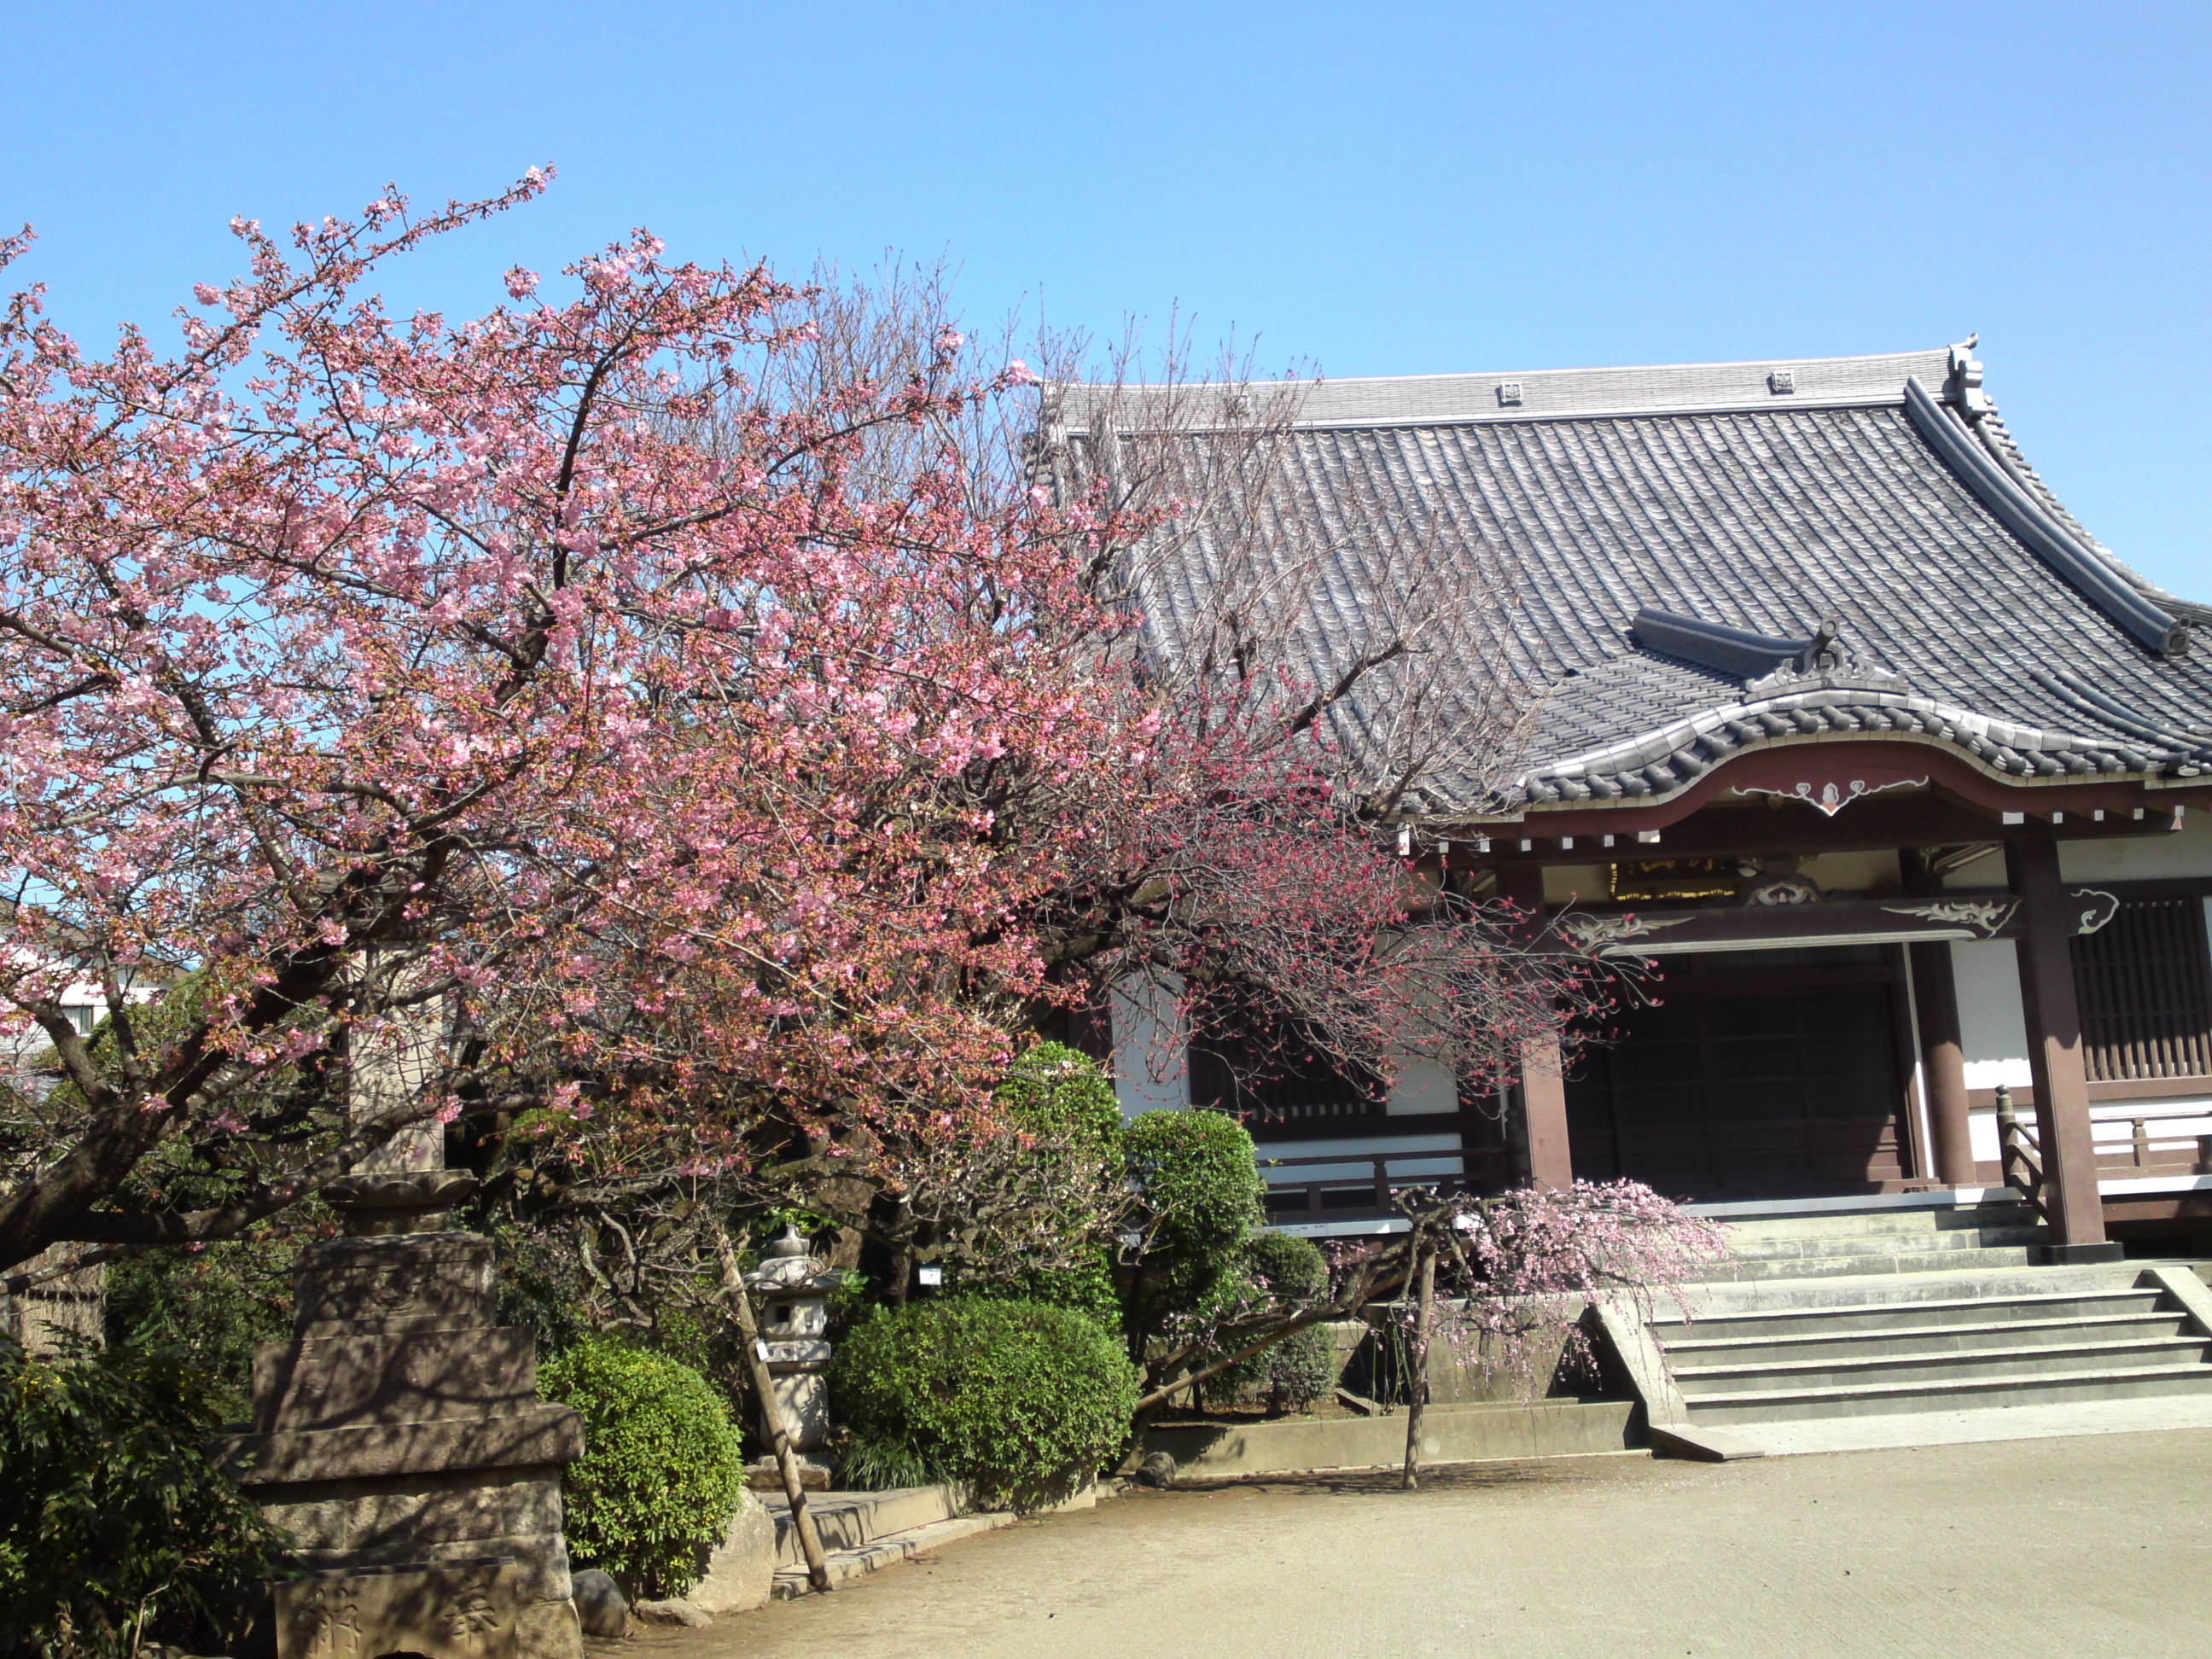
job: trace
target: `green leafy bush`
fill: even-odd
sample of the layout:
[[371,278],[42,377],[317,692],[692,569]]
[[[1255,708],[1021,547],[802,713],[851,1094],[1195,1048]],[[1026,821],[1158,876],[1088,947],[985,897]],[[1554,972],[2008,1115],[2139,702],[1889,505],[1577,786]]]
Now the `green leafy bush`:
[[963,1482],[978,1504],[1018,1505],[1030,1496],[1094,1473],[1121,1448],[1137,1397],[1135,1370],[1107,1331],[1080,1314],[1041,1304],[960,1298],[911,1304],[857,1327],[831,1359],[832,1413],[853,1437],[845,1462],[846,1479],[904,1485],[921,1478]]
[[1122,1134],[1122,1146],[1127,1170],[1145,1215],[1149,1253],[1164,1272],[1185,1286],[1194,1301],[1233,1261],[1244,1241],[1262,1223],[1262,1184],[1250,1135],[1241,1122],[1222,1113],[1195,1109],[1145,1113],[1134,1120]]
[[1036,1043],[1020,1055],[994,1093],[994,1097],[1024,1128],[1066,1134],[1103,1147],[1112,1147],[1123,1130],[1121,1109],[1112,1085],[1092,1059],[1064,1044],[1048,1041]]
[[578,1344],[542,1368],[540,1395],[574,1407],[584,1418],[586,1454],[566,1470],[564,1502],[568,1541],[580,1562],[609,1571],[634,1595],[678,1595],[697,1578],[704,1551],[719,1542],[741,1501],[743,1461],[740,1435],[724,1398],[698,1371],[664,1355],[596,1340]]
[[177,1348],[129,1348],[30,1358],[15,1343],[0,1340],[0,1651],[35,1650],[55,1659],[133,1655],[150,1641],[174,1642],[197,1651],[221,1651],[235,1637],[257,1583],[277,1569],[282,1539],[210,1459],[218,1395],[211,1374]]
[[[1190,1317],[1196,1328],[1221,1328],[1193,1359],[1200,1365],[1250,1340],[1237,1326],[1264,1309],[1304,1305],[1327,1295],[1328,1270],[1319,1249],[1304,1237],[1278,1232],[1260,1232],[1242,1243],[1235,1261]],[[1278,1414],[1295,1406],[1302,1409],[1334,1389],[1337,1379],[1334,1341],[1328,1329],[1316,1325],[1294,1333],[1255,1355],[1214,1374],[1200,1389],[1208,1403],[1226,1404],[1257,1400]]]
[[244,1419],[249,1407],[252,1357],[257,1346],[288,1339],[293,1325],[293,1274],[301,1247],[295,1237],[248,1237],[198,1248],[165,1247],[115,1264],[107,1269],[104,1316],[107,1341],[115,1348],[165,1348],[177,1351],[207,1373],[218,1413],[232,1421]]
[[1035,1270],[994,1280],[963,1271],[951,1279],[948,1287],[961,1296],[994,1300],[1037,1303],[1080,1314],[1110,1333],[1121,1327],[1121,1310],[1109,1249],[1101,1245],[1080,1265],[1066,1268]]
[[1056,1223],[1058,1252],[1070,1265],[1021,1268],[987,1258],[949,1268],[945,1289],[958,1295],[1042,1303],[1085,1314],[1111,1331],[1121,1325],[1121,1306],[1112,1269],[1111,1224],[1101,1220],[1119,1206],[1098,1203],[1100,1191],[1118,1194],[1126,1182],[1119,1148],[1123,1118],[1111,1085],[1094,1060],[1068,1046],[1047,1040],[1032,1045],[1016,1060],[994,1095],[1012,1125],[1036,1138],[1029,1157],[1030,1173],[1038,1190],[1065,1193],[1069,1202]]
[[1263,1188],[1249,1133],[1232,1117],[1209,1110],[1150,1112],[1138,1116],[1123,1132],[1121,1145],[1144,1244],[1143,1259],[1124,1288],[1124,1322],[1133,1354],[1143,1357],[1164,1334],[1184,1331],[1211,1318],[1224,1297],[1235,1298],[1240,1288],[1232,1282],[1243,1243],[1263,1220]]
[[[1304,1408],[1334,1389],[1336,1381],[1334,1344],[1330,1331],[1317,1324],[1293,1334],[1255,1358],[1258,1368],[1253,1387],[1267,1395],[1271,1409],[1279,1412],[1293,1407]],[[1246,1242],[1243,1252],[1246,1271],[1280,1304],[1307,1304],[1326,1296],[1329,1287],[1328,1266],[1317,1246],[1304,1237],[1273,1231],[1259,1233]]]

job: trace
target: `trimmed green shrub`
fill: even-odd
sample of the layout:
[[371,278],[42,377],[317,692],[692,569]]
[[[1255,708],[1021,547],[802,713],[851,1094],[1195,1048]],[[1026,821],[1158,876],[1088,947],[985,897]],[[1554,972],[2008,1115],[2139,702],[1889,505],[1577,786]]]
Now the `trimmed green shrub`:
[[[1267,1395],[1270,1408],[1279,1413],[1293,1407],[1303,1409],[1334,1389],[1336,1381],[1334,1344],[1330,1331],[1317,1324],[1295,1333],[1255,1358],[1258,1366],[1254,1388]],[[1246,1270],[1279,1301],[1292,1304],[1307,1303],[1325,1297],[1330,1286],[1327,1263],[1318,1247],[1304,1237],[1269,1231],[1248,1239],[1243,1252]]]
[[1101,1246],[1082,1265],[1061,1269],[1032,1271],[998,1281],[974,1282],[964,1273],[954,1281],[958,1294],[988,1299],[1036,1303],[1081,1314],[1110,1333],[1119,1328],[1122,1312],[1108,1248]]
[[1197,1109],[1144,1113],[1126,1127],[1121,1146],[1147,1248],[1138,1270],[1125,1286],[1124,1321],[1133,1354],[1141,1355],[1171,1325],[1204,1318],[1204,1310],[1235,1291],[1223,1280],[1236,1271],[1242,1245],[1263,1220],[1263,1187],[1250,1134],[1238,1121],[1216,1111]]
[[15,1342],[0,1340],[0,1652],[36,1651],[55,1659],[133,1655],[152,1640],[171,1641],[197,1651],[223,1651],[239,1634],[258,1582],[278,1570],[283,1539],[211,1459],[208,1443],[216,1426],[218,1392],[210,1372],[177,1348],[129,1348],[30,1358]]
[[1066,1045],[1049,1041],[1037,1042],[1020,1054],[994,1096],[1018,1122],[1032,1130],[1068,1134],[1109,1149],[1122,1132],[1122,1115],[1111,1084],[1094,1060]]
[[1034,1044],[1017,1060],[994,1095],[1012,1124],[1039,1137],[1031,1158],[1048,1168],[1056,1160],[1060,1173],[1039,1184],[1048,1190],[1055,1180],[1073,1201],[1060,1224],[1066,1255],[1082,1257],[1075,1266],[1014,1272],[988,1260],[952,1266],[946,1277],[947,1293],[993,1299],[1038,1302],[1085,1314],[1111,1331],[1121,1323],[1121,1307],[1113,1273],[1111,1244],[1100,1224],[1101,1206],[1093,1201],[1102,1188],[1118,1192],[1125,1180],[1118,1146],[1123,1120],[1112,1087],[1094,1060],[1066,1045],[1048,1041]]
[[[1279,1232],[1260,1232],[1244,1241],[1235,1261],[1193,1315],[1200,1327],[1231,1324],[1270,1302],[1296,1306],[1325,1297],[1328,1285],[1328,1266],[1318,1248],[1304,1237]],[[1215,1405],[1258,1400],[1278,1414],[1295,1406],[1303,1408],[1333,1389],[1336,1381],[1334,1341],[1328,1329],[1311,1326],[1216,1374],[1200,1387],[1206,1401]],[[1242,1344],[1233,1330],[1223,1331],[1196,1358],[1201,1364]]]
[[634,1595],[679,1595],[697,1578],[705,1551],[720,1542],[741,1500],[743,1460],[740,1434],[724,1397],[697,1370],[661,1354],[593,1340],[574,1346],[540,1370],[540,1394],[576,1408],[585,1419],[586,1455],[565,1471],[564,1505],[568,1540],[579,1562],[607,1570]]
[[1145,1113],[1128,1124],[1121,1141],[1127,1171],[1146,1217],[1152,1249],[1163,1270],[1188,1283],[1194,1300],[1232,1262],[1240,1246],[1263,1220],[1263,1187],[1250,1134],[1240,1121],[1218,1111],[1195,1109]]
[[831,1359],[832,1413],[853,1436],[844,1478],[903,1486],[921,1479],[959,1481],[985,1506],[1021,1503],[1028,1495],[1096,1472],[1121,1448],[1138,1395],[1135,1371],[1109,1333],[1080,1314],[1036,1303],[959,1298],[913,1304],[856,1327]]

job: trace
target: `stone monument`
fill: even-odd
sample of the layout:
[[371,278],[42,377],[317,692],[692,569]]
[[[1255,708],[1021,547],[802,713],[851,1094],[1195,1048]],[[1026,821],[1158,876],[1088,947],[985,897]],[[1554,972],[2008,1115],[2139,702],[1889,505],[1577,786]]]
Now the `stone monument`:
[[304,1576],[276,1583],[273,1593],[276,1659],[374,1659],[399,1652],[435,1659],[575,1659],[581,1648],[562,1528],[561,1467],[582,1453],[581,1420],[571,1408],[537,1400],[535,1340],[526,1329],[496,1326],[491,1241],[445,1230],[445,1212],[474,1190],[476,1178],[460,1170],[417,1170],[356,1174],[325,1191],[344,1220],[345,1234],[303,1253],[292,1340],[263,1348],[254,1358],[252,1433],[231,1437],[225,1449],[246,1493],[295,1540]]
[[[231,1438],[227,1449],[242,1487],[294,1540],[302,1575],[273,1586],[276,1659],[578,1659],[581,1644],[562,1528],[561,1469],[583,1452],[582,1421],[571,1407],[538,1401],[534,1336],[496,1323],[494,1249],[489,1239],[447,1230],[447,1213],[476,1190],[474,1176],[443,1167],[443,1128],[428,1119],[403,1131],[356,1172],[323,1189],[341,1218],[343,1235],[302,1252],[292,1340],[259,1350],[253,1363],[253,1432]],[[349,1115],[359,1123],[418,1096],[441,1061],[442,1021],[426,1007],[353,1055]]]

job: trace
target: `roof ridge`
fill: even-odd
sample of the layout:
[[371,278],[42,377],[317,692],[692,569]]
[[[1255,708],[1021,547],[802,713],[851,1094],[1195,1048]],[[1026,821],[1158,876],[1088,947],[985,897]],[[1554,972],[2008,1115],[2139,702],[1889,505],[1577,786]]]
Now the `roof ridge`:
[[1915,376],[1907,382],[1906,411],[1912,422],[1962,483],[2021,540],[2106,615],[2154,653],[2169,658],[2185,654],[2189,642],[2188,628],[2110,568],[2118,562],[2093,550],[2048,512],[1989,446],[1976,436],[1965,416],[1946,410]]
[[[1903,404],[1908,379],[1947,386],[1956,348],[1942,347],[1919,351],[1804,358],[1747,359],[1724,362],[1623,366],[1264,382],[1250,386],[1057,383],[1048,390],[1048,423],[1067,434],[1088,430],[1093,422],[1130,432],[1159,426],[1191,430],[1280,422],[1294,428],[1331,426],[1376,426],[1796,408],[1826,405]],[[1255,405],[1268,398],[1279,401],[1263,413]]]
[[1950,349],[1948,345],[1930,349],[1837,355],[1794,358],[1783,357],[1647,363],[1583,365],[1562,368],[1462,371],[1405,375],[1314,376],[1314,385],[1394,385],[1405,383],[1489,380],[1532,375],[1556,376],[1729,369],[1757,369],[1762,371],[1843,364],[1861,364],[1920,358]]

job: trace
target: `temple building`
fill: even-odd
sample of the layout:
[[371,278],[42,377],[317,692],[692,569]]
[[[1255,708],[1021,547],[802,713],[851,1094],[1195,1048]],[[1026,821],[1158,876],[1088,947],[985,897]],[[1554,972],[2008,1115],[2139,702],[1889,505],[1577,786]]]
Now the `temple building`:
[[[1115,1030],[1127,1105],[1213,1104],[1244,1110],[1263,1149],[1275,1220],[1311,1232],[1376,1227],[1392,1185],[1632,1178],[1722,1212],[2012,1188],[2037,1209],[2051,1261],[2110,1261],[2125,1242],[2212,1231],[2212,640],[2193,653],[2190,635],[2212,615],[2135,574],[2069,513],[2022,455],[1984,386],[1972,343],[1926,352],[1792,362],[1323,381],[1305,391],[1280,437],[1288,456],[1256,521],[1329,528],[1317,575],[1346,638],[1395,562],[1475,550],[1513,571],[1498,641],[1468,676],[1505,680],[1524,708],[1506,773],[1433,769],[1403,809],[1401,842],[1431,878],[1470,895],[1501,894],[1585,946],[1650,959],[1655,998],[1575,1057],[1534,1042],[1501,1108],[1410,1066],[1385,1092],[1319,1068],[1246,1097],[1201,1055],[1171,1078],[1130,1062],[1162,1016],[1139,994],[1118,1000]],[[1337,714],[1349,744],[1389,718],[1357,688]],[[1117,437],[1072,404],[1066,430],[1097,451]],[[1206,580],[1203,525],[1180,580]]]

